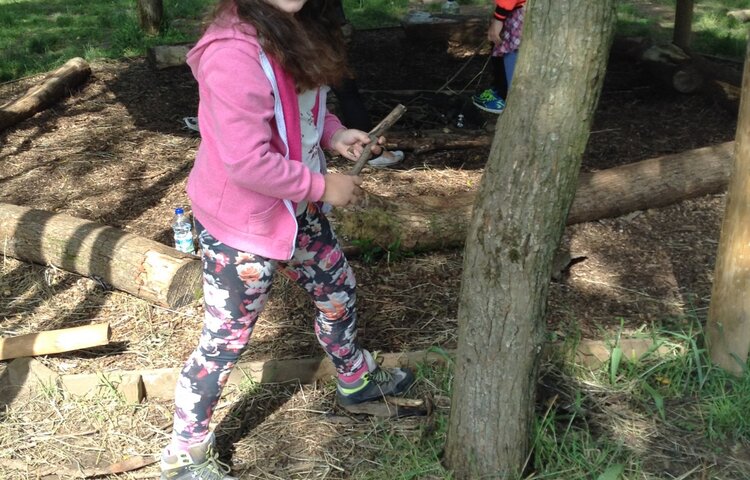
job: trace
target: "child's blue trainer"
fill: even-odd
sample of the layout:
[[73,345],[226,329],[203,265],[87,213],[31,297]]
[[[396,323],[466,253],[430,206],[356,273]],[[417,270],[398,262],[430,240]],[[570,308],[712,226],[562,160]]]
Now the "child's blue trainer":
[[499,114],[503,112],[505,108],[505,101],[492,89],[488,89],[472,97],[473,104],[480,109],[492,113]]

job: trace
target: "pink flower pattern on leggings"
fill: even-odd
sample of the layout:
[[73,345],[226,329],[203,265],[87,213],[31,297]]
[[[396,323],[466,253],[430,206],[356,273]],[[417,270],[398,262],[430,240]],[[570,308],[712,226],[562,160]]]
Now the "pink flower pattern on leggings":
[[283,274],[305,289],[311,296],[316,306],[315,329],[316,336],[340,374],[352,373],[362,365],[363,357],[357,339],[355,302],[356,280],[328,221],[315,204],[310,204],[307,210],[297,218],[298,226],[297,246],[293,258],[287,261],[273,260],[238,250],[219,242],[196,221],[202,252],[204,284],[204,325],[197,347],[187,360],[177,384],[175,396],[174,435],[180,442],[193,443],[202,441],[208,433],[208,426],[217,403],[231,371],[249,342],[255,324],[267,301],[275,272]]

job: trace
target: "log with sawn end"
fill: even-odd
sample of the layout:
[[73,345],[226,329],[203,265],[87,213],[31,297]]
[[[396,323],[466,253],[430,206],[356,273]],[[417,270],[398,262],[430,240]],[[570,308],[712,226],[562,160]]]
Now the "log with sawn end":
[[114,228],[76,217],[4,203],[0,203],[0,215],[4,219],[0,224],[0,245],[3,255],[43,265],[53,265],[68,271],[98,279],[113,287],[153,303],[172,308],[186,305],[199,297],[202,281],[202,270],[200,260],[196,256],[180,252],[164,244]]

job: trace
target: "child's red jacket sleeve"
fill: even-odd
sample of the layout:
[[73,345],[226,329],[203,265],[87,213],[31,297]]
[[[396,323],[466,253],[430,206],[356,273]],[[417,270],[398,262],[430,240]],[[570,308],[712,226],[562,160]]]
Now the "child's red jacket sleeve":
[[495,0],[495,4],[494,17],[498,19],[504,21],[512,11],[523,6],[526,2],[526,0]]

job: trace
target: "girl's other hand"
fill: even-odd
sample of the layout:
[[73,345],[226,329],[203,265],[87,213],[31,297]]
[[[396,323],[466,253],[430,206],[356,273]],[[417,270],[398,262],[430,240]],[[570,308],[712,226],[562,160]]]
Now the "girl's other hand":
[[[363,131],[355,129],[343,129],[336,132],[331,138],[331,148],[345,158],[356,161],[362,153],[366,145],[370,143],[369,135]],[[372,147],[373,155],[378,155],[383,149],[379,146],[384,143],[384,138],[380,137],[378,144]]]
[[356,204],[358,200],[363,194],[363,190],[359,187],[362,183],[362,177],[338,173],[329,173],[325,175],[325,190],[321,200],[334,206],[344,206]]

